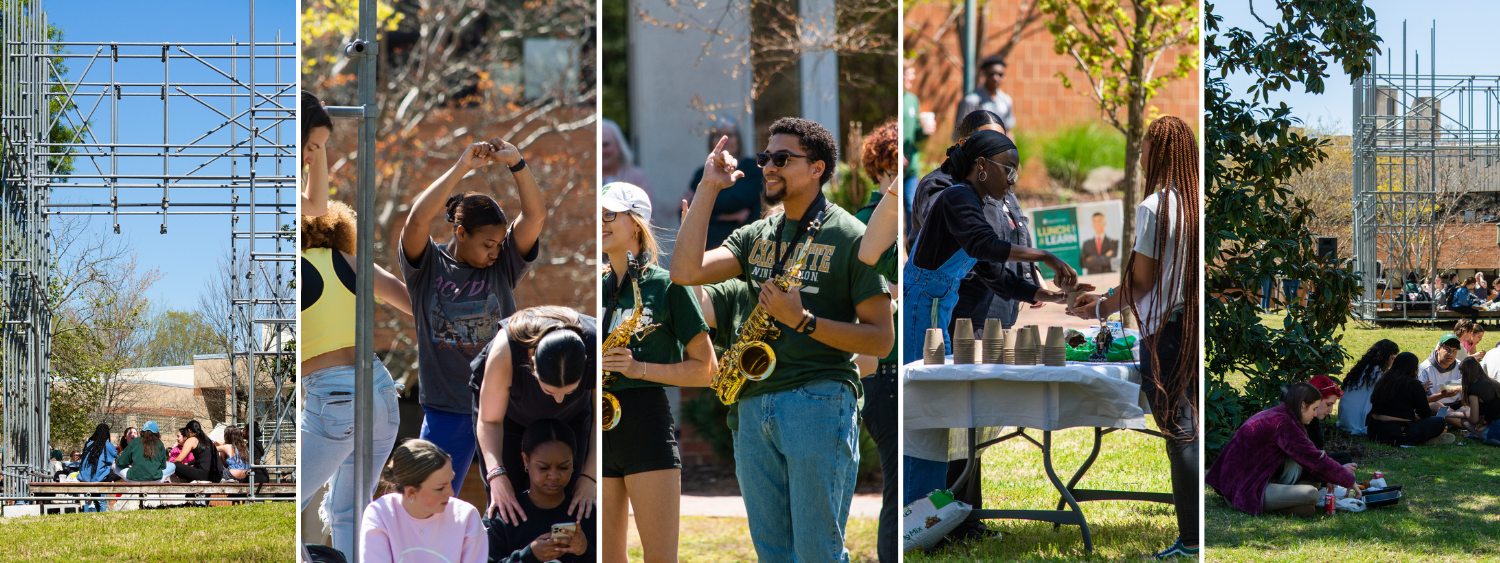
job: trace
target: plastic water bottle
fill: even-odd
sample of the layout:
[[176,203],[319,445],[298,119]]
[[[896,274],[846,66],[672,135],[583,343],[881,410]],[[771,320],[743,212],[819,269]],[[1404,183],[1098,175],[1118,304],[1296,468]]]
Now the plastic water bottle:
[[1119,339],[1124,337],[1123,326],[1120,321],[1110,321],[1108,324],[1108,329],[1114,338]]

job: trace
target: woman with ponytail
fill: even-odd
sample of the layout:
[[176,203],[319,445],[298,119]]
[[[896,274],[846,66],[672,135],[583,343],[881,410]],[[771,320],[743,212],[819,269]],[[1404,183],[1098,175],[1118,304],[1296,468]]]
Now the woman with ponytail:
[[[1067,291],[1076,285],[1076,272],[1065,262],[1051,252],[1017,245],[1002,239],[984,218],[984,197],[1004,201],[1017,180],[1020,157],[1014,143],[1001,132],[982,129],[950,148],[942,169],[958,182],[934,196],[927,219],[916,236],[903,271],[903,298],[901,302],[903,326],[902,364],[920,360],[928,327],[942,328],[945,348],[950,344],[948,328],[959,299],[960,283],[971,273],[1000,298],[1024,301],[1064,303]],[[903,432],[906,451],[904,457],[904,505],[945,486],[947,467],[946,429]],[[1052,291],[1032,285],[1004,266],[1009,262],[1044,262],[1056,272],[1055,283],[1064,290]],[[883,229],[876,218],[872,218],[871,229]]]
[[454,470],[452,457],[430,441],[411,439],[396,447],[380,474],[379,497],[367,505],[362,521],[359,561],[371,563],[410,561],[445,561],[455,563],[485,563],[488,559],[488,538],[478,509],[455,496],[451,487]]
[[490,498],[487,514],[513,526],[527,519],[516,493],[529,487],[522,457],[522,439],[528,427],[540,420],[555,419],[568,426],[576,437],[574,459],[581,460],[566,486],[571,495],[566,512],[577,520],[591,517],[598,486],[596,467],[598,444],[593,442],[599,373],[596,319],[564,307],[542,306],[526,309],[500,322],[497,335],[477,356],[472,365],[478,415],[477,437],[485,470],[484,479]]
[[1200,209],[1199,156],[1193,130],[1179,118],[1168,116],[1152,121],[1141,146],[1141,157],[1148,196],[1136,209],[1134,247],[1121,274],[1120,286],[1101,295],[1082,295],[1069,314],[1086,319],[1101,319],[1130,308],[1139,320],[1142,338],[1140,365],[1142,384],[1159,428],[1166,436],[1179,532],[1176,543],[1156,556],[1197,555],[1199,548],[1200,445],[1198,395],[1198,322],[1200,309],[1199,278],[1202,264],[1198,246]]
[[[499,138],[468,145],[452,167],[415,198],[400,237],[401,268],[414,314],[417,347],[419,400],[425,413],[419,437],[434,442],[452,456],[455,476],[451,488],[457,495],[475,452],[475,405],[469,387],[472,360],[496,335],[498,322],[518,311],[512,290],[538,255],[538,240],[546,215],[540,190],[517,147]],[[511,223],[493,197],[474,192],[449,196],[466,173],[496,162],[507,167],[515,180],[523,211]],[[451,226],[451,240],[444,245],[433,241],[432,219],[443,215]]]

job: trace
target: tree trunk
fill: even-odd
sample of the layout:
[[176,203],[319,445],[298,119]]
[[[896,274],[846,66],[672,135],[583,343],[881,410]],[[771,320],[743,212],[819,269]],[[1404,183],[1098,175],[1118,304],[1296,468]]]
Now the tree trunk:
[[1132,53],[1128,78],[1132,83],[1129,93],[1129,102],[1127,107],[1125,169],[1125,187],[1123,197],[1123,224],[1121,256],[1124,256],[1134,248],[1135,212],[1136,206],[1143,198],[1141,192],[1140,164],[1141,146],[1145,131],[1144,109],[1146,94],[1142,81],[1148,56],[1142,47],[1150,38],[1145,31],[1148,27],[1149,10],[1136,5],[1136,31],[1131,43]]

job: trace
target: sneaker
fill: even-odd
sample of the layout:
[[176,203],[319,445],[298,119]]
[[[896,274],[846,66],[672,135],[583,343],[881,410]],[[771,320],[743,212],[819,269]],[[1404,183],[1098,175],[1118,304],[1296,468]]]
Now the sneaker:
[[1456,437],[1452,434],[1446,432],[1424,443],[1424,445],[1445,445],[1452,444],[1456,441]]
[[1173,545],[1165,550],[1154,555],[1155,559],[1163,559],[1175,557],[1197,557],[1200,550],[1199,548],[1189,548],[1185,547],[1179,538]]

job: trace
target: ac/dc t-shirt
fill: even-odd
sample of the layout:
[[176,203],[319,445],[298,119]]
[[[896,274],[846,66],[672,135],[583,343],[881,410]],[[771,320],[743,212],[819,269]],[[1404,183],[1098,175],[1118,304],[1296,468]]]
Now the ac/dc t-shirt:
[[[801,276],[801,296],[803,307],[820,319],[843,322],[857,322],[856,306],[868,298],[890,293],[879,274],[858,259],[858,248],[865,230],[864,225],[837,205],[828,204],[821,228],[812,242]],[[747,382],[740,399],[790,390],[817,380],[832,379],[848,382],[858,398],[862,392],[852,353],[836,349],[774,320],[780,336],[767,342],[776,354],[776,367],[771,376],[760,382]],[[777,256],[773,250],[776,228],[782,228],[780,249],[786,257],[786,268],[790,269],[798,248],[804,245],[805,235],[794,241],[798,223],[779,213],[736,230],[722,245],[733,253],[757,294],[772,272]]]
[[[645,363],[660,364],[672,364],[684,361],[684,348],[693,338],[708,329],[698,302],[687,288],[672,283],[668,271],[655,265],[648,265],[642,269],[639,282],[643,303],[641,322],[644,326],[657,325],[642,339],[632,336],[627,344],[635,360]],[[619,296],[608,329],[608,335],[634,312],[635,302],[630,282],[617,286],[617,277],[612,273],[605,276],[603,291],[606,295],[619,288]],[[632,379],[618,373],[609,391],[643,387],[663,387],[667,384],[640,379]]]
[[495,336],[500,321],[517,312],[512,289],[538,255],[539,243],[525,257],[517,251],[513,230],[508,230],[496,262],[485,268],[474,268],[454,258],[448,251],[448,245],[438,245],[429,238],[420,259],[414,263],[401,251],[401,266],[413,309],[418,348],[419,374],[419,400],[422,405],[453,413],[474,413],[478,411],[469,389],[470,362]]

